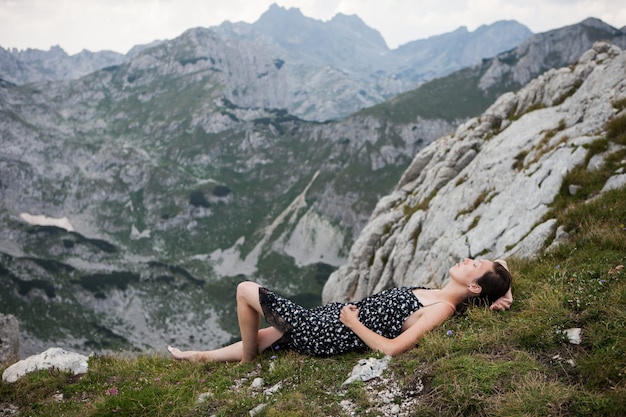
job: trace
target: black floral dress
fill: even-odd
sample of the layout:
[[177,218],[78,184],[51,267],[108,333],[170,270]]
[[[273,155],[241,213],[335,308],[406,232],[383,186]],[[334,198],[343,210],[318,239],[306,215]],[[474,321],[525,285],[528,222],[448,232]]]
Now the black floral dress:
[[304,354],[316,356],[327,356],[368,349],[365,343],[353,332],[341,322],[339,318],[341,309],[348,304],[355,304],[359,309],[359,319],[366,327],[387,338],[395,338],[400,334],[402,326],[408,317],[423,306],[412,291],[417,287],[399,287],[386,290],[354,303],[332,303],[311,309],[307,309],[261,286],[259,290],[259,299],[267,322],[285,334],[274,346],[278,345],[282,348],[289,348]]

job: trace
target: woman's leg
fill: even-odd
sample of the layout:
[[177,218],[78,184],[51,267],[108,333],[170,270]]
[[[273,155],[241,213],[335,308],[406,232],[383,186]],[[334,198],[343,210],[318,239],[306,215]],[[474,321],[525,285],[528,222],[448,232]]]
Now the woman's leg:
[[175,359],[185,359],[205,361],[235,361],[248,362],[252,360],[261,352],[282,336],[281,332],[273,327],[259,330],[260,324],[260,318],[263,313],[259,300],[259,284],[248,281],[239,284],[237,288],[237,314],[242,340],[234,344],[218,349],[210,351],[182,351],[168,346],[168,350]]
[[[174,359],[186,360],[204,362],[210,362],[214,361],[221,362],[241,362],[243,358],[243,343],[240,341],[233,344],[218,349],[206,351],[182,351],[176,348],[169,346],[167,348],[169,352]],[[259,353],[265,350],[282,337],[283,333],[273,327],[260,329],[257,334]]]
[[263,313],[259,299],[259,284],[248,281],[239,284],[237,288],[237,313],[242,345],[242,357],[241,362],[247,362],[251,361],[258,355],[259,349],[258,334],[260,326],[260,318]]

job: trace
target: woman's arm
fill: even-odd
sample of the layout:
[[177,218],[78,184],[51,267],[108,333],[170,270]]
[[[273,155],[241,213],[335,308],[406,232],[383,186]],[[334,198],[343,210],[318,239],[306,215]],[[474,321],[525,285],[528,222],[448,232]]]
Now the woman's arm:
[[341,322],[349,328],[369,347],[375,351],[381,352],[387,355],[394,356],[404,352],[413,347],[424,334],[438,326],[453,314],[453,311],[449,305],[444,303],[438,303],[425,308],[417,321],[398,336],[392,339],[387,338],[376,333],[368,328],[359,321],[358,317],[359,309],[354,305],[347,305],[341,310],[340,317]]
[[511,289],[510,287],[506,294],[491,304],[490,309],[493,310],[497,311],[501,311],[509,309],[513,301],[513,298]]

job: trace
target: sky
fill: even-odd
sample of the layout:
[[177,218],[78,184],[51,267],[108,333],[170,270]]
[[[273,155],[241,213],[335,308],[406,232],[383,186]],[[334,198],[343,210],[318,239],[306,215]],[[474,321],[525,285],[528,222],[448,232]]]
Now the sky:
[[84,49],[92,51],[110,50],[126,54],[133,46],[157,40],[173,39],[189,28],[217,26],[225,21],[253,23],[274,3],[285,8],[297,8],[307,17],[327,21],[338,13],[359,16],[366,24],[379,32],[392,50],[407,42],[449,32],[465,25],[471,32],[484,24],[490,24],[500,20],[515,20],[525,25],[535,34],[577,23],[588,17],[596,17],[617,28],[626,27],[626,0],[446,0],[442,1],[422,0],[0,0],[0,47],[23,49],[31,48],[45,50],[57,45],[61,47],[69,54],[75,54]]

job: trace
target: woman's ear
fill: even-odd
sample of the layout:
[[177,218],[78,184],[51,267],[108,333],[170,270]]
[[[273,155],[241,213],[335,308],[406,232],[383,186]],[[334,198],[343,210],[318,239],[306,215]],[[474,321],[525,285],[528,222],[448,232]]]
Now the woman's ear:
[[479,295],[482,291],[482,287],[479,285],[475,283],[473,283],[469,285],[467,287],[470,292],[476,295]]

